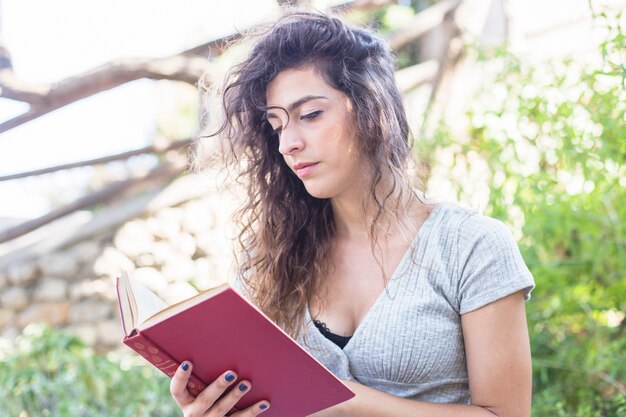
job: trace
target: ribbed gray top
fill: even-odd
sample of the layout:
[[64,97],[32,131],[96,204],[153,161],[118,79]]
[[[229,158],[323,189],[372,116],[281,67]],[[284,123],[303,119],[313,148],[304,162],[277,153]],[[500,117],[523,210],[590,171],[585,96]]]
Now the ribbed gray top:
[[387,285],[356,330],[352,338],[343,350],[322,335],[313,324],[308,310],[304,336],[299,341],[306,349],[339,378],[356,381],[397,396],[431,402],[470,403],[466,361],[461,324],[461,315],[523,289],[527,300],[534,285],[534,281],[520,254],[518,247],[508,228],[500,221],[482,215],[475,211],[447,203],[438,203],[420,229]]

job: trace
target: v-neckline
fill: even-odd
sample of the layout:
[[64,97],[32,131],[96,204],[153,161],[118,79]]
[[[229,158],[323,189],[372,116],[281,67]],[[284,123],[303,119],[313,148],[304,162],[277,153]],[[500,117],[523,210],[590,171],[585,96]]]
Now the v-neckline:
[[[325,343],[330,344],[340,352],[344,353],[354,345],[354,341],[363,330],[364,324],[367,324],[369,318],[377,308],[378,306],[386,296],[391,285],[397,285],[398,279],[398,275],[410,256],[411,256],[430,227],[436,213],[443,204],[439,202],[434,204],[433,208],[416,233],[388,281],[355,329],[347,344],[342,349],[319,332],[317,328],[313,327],[314,333],[317,333],[316,337],[321,337]],[[312,322],[312,317],[307,302],[305,322]]]

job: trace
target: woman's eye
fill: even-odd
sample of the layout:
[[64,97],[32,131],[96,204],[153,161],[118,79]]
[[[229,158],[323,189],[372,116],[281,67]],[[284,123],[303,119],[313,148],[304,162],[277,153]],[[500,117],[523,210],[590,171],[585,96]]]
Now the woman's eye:
[[313,119],[320,115],[323,111],[322,110],[318,110],[301,116],[300,118],[301,120],[308,119]]

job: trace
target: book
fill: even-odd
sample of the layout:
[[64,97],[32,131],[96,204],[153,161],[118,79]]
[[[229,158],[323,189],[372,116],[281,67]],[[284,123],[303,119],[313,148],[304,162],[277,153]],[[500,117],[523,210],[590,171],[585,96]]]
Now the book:
[[245,408],[261,400],[268,400],[272,406],[262,414],[267,417],[293,417],[306,416],[352,398],[354,393],[301,346],[235,289],[226,284],[204,292],[170,306],[137,280],[125,273],[117,279],[116,287],[124,336],[123,342],[171,378],[181,363],[186,360],[193,364],[192,373],[187,386],[188,391],[195,396],[224,372],[228,370],[235,371],[239,378],[251,381],[251,389],[235,406],[233,411]]

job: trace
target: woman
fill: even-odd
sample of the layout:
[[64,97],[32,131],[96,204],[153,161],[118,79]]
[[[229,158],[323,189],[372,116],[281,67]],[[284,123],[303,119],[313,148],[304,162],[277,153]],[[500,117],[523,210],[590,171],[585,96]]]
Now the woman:
[[[248,187],[247,203],[239,213],[241,253],[239,286],[266,314],[287,331],[357,394],[352,400],[315,414],[320,416],[529,416],[531,397],[531,362],[524,303],[534,284],[511,235],[501,222],[451,204],[426,202],[409,183],[406,173],[410,155],[409,131],[401,97],[393,78],[393,56],[385,44],[366,30],[350,27],[337,18],[311,13],[292,13],[282,18],[258,39],[248,58],[232,70],[222,95],[226,119],[220,132]],[[222,416],[244,395],[255,381],[238,381],[235,372],[228,370],[195,399],[184,389],[193,364],[183,363],[172,380],[171,393],[186,416]],[[270,407],[269,402],[262,401],[232,416],[255,416]]]

